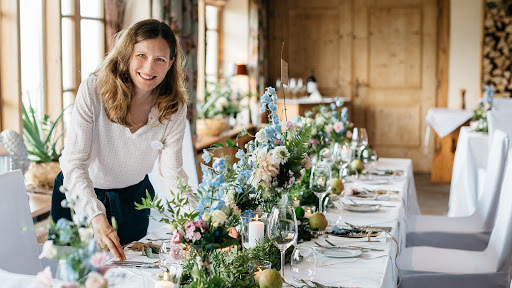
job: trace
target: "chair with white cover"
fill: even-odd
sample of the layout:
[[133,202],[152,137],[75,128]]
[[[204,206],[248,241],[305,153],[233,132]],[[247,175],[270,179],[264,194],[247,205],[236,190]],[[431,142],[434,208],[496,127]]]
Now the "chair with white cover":
[[24,178],[21,170],[15,170],[0,175],[0,195],[3,199],[0,203],[0,218],[4,220],[0,222],[0,230],[2,233],[2,242],[0,246],[0,268],[10,272],[28,274],[34,275],[43,269],[43,265],[38,258],[40,252],[35,233],[30,211],[28,198],[24,182]]
[[[189,121],[187,121],[183,141],[182,147],[183,169],[186,173],[189,178],[188,183],[195,192],[198,186],[198,177],[195,162],[195,152],[192,140],[191,130]],[[155,162],[152,172],[148,174],[149,179],[155,191],[155,195],[157,195],[159,199],[166,199],[166,197],[164,189],[160,179],[158,166],[159,158]],[[164,225],[150,218],[150,221],[148,229],[148,233]],[[157,219],[161,219],[161,215],[153,209],[150,214]]]
[[487,112],[488,130],[489,139],[492,139],[493,134],[497,130],[501,130],[506,133],[510,137],[512,137],[512,109],[502,110],[494,110],[494,109]]
[[416,237],[413,233],[437,232],[448,233],[469,233],[490,232],[493,228],[503,177],[504,169],[509,148],[509,137],[503,132],[498,130],[493,137],[489,154],[485,181],[486,189],[479,200],[477,209],[474,214],[464,217],[453,217],[433,215],[415,215],[406,220],[407,230],[407,242],[415,241],[415,238],[424,239],[426,238],[421,236]]
[[[468,288],[473,287],[510,287],[509,270],[512,258],[512,192],[512,161],[507,160],[503,184],[501,190],[501,198],[498,206],[497,221],[491,234],[488,246],[484,251],[469,251],[428,247],[413,247],[404,249],[401,253],[399,259],[399,267],[401,271],[402,279],[400,287],[412,287],[416,288],[431,287],[449,287],[453,288],[462,287]],[[510,159],[512,151],[508,151],[508,157]]]
[[509,110],[507,111],[512,111],[512,98],[494,98],[493,101],[493,110],[504,111]]

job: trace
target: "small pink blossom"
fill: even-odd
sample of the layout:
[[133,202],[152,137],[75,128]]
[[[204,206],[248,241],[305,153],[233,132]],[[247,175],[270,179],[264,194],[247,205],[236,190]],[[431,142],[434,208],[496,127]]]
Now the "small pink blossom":
[[344,123],[342,122],[336,122],[333,127],[333,128],[336,133],[340,133],[340,131],[344,131]]
[[283,121],[282,124],[285,127],[287,127],[285,128],[289,131],[293,130],[296,126],[297,125],[292,122],[288,121]]
[[273,138],[272,140],[274,145],[277,145],[275,146],[280,145],[283,143],[281,140],[280,140]]
[[310,169],[312,166],[312,162],[310,157],[308,156],[310,155],[305,154],[304,157],[304,168],[306,169]]
[[237,228],[231,227],[228,230],[228,235],[233,238],[236,239],[238,238],[239,234],[237,230],[235,229]]
[[52,285],[52,274],[49,266],[42,271],[38,273],[37,274],[35,281],[32,283],[32,287],[51,287]]
[[200,220],[194,221],[194,225],[198,228],[200,228],[200,232],[203,233],[205,232],[205,223],[201,218]]
[[201,239],[201,235],[202,237],[201,233],[197,232],[195,232],[194,236],[194,240],[196,240],[196,241]]
[[90,258],[89,262],[93,268],[98,269],[98,273],[102,274],[103,275],[108,271],[108,267],[105,267],[109,259],[110,261],[110,257],[107,252],[97,252]]
[[346,137],[350,139],[351,137],[352,139],[352,132],[351,131],[347,131],[346,136]]
[[108,282],[103,276],[103,275],[96,273],[90,273],[87,278],[86,282],[85,283],[85,288],[107,288],[108,286]]
[[253,211],[256,212],[261,212],[261,208],[259,206]]
[[327,133],[331,133],[333,129],[333,125],[330,124],[325,126],[327,127],[325,128]]
[[178,244],[182,242],[183,235],[177,230],[174,232],[173,239],[172,237],[171,241],[173,244]]
[[319,140],[315,139],[311,139],[308,141],[308,145],[313,146],[318,144],[319,142]]

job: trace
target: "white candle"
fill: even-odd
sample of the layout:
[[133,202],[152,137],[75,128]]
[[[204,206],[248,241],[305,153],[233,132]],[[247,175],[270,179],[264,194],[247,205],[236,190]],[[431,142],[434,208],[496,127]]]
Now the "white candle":
[[308,219],[312,216],[311,209],[309,208],[307,208],[305,212],[304,217]]
[[343,145],[342,150],[342,157],[343,161],[348,161],[348,160],[350,156],[350,151],[346,145]]
[[264,223],[260,221],[259,220],[258,216],[257,215],[253,222],[252,220],[249,224],[249,247],[254,247],[258,244],[256,243],[263,241],[264,237]]
[[174,288],[174,283],[168,281],[169,277],[169,275],[167,271],[163,273],[163,280],[159,281],[156,282],[154,288]]
[[160,280],[162,281],[157,281],[155,284],[154,288],[174,288],[174,283],[167,281],[166,281]]

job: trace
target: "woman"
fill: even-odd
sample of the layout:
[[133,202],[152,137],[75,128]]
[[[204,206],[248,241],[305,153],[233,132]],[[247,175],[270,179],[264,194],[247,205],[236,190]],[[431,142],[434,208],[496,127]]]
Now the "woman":
[[[57,190],[63,185],[68,189],[67,198],[76,198],[75,211],[86,216],[92,224],[99,249],[109,249],[116,259],[126,259],[121,245],[143,238],[147,232],[149,210],[135,210],[134,202],[141,203],[141,198],[146,198],[146,190],[154,197],[154,191],[147,175],[152,169],[155,161],[160,155],[159,170],[168,198],[172,198],[171,190],[175,189],[178,176],[187,184],[188,177],[182,168],[182,141],[186,124],[186,107],[187,99],[181,61],[180,46],[173,32],[166,24],[156,20],[144,20],[119,33],[117,43],[95,73],[81,83],[73,109],[71,126],[67,131],[65,146],[60,161],[62,172],[56,177],[52,202],[51,216],[55,221],[63,217],[70,219],[69,209],[64,209],[59,205],[65,196]],[[118,224],[117,234],[109,222],[112,215]]]

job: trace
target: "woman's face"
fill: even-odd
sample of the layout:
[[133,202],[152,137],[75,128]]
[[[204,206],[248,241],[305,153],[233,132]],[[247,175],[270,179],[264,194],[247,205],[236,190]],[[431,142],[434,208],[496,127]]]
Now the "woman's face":
[[135,44],[130,59],[129,74],[135,86],[135,93],[137,94],[150,92],[164,80],[167,72],[171,67],[174,61],[174,58],[170,59],[170,47],[164,39],[160,38],[153,39],[148,39]]

